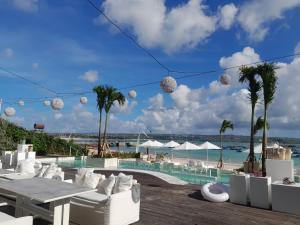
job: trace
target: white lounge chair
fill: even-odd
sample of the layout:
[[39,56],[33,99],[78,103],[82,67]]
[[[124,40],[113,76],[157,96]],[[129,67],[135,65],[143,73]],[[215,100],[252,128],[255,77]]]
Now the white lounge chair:
[[0,212],[0,225],[32,225],[33,223],[33,217],[31,216],[22,217],[18,218],[13,217],[2,212]]

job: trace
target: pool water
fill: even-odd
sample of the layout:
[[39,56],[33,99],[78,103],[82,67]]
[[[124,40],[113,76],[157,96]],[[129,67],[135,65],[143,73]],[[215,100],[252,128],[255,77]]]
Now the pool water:
[[[229,176],[233,172],[215,169],[214,168],[205,170],[204,169],[184,166],[177,166],[171,163],[158,163],[138,162],[134,161],[120,160],[119,163],[119,168],[124,169],[132,169],[152,171],[164,173],[169,175],[174,176],[182,180],[192,184],[204,184],[210,182],[218,182],[226,184],[230,183],[229,182]],[[63,167],[81,168],[82,167],[99,167],[99,163],[96,158],[93,160],[78,160],[62,162],[59,162],[59,165]]]

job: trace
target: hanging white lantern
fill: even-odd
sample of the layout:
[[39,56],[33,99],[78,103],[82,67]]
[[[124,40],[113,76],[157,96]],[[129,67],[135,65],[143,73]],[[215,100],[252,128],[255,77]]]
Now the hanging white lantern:
[[165,77],[160,83],[160,86],[164,92],[168,93],[172,93],[177,88],[177,84],[176,80],[172,77],[170,76]]
[[83,104],[87,104],[88,102],[88,101],[87,97],[81,97],[80,99],[80,103]]
[[43,104],[45,105],[43,106],[50,106],[51,104],[50,100],[44,100]]
[[221,76],[220,79],[220,83],[224,85],[229,85],[230,84],[230,80],[231,80],[230,76],[226,74],[225,74]]
[[54,98],[51,103],[51,105],[52,109],[56,110],[60,110],[64,107],[64,103],[62,99],[60,98]]
[[20,106],[24,106],[25,104],[26,103],[22,100],[19,100],[18,105]]
[[16,114],[16,110],[12,107],[7,107],[4,111],[4,113],[7,117],[11,117],[15,115]]
[[134,99],[137,97],[137,94],[135,90],[130,90],[128,93],[129,98]]

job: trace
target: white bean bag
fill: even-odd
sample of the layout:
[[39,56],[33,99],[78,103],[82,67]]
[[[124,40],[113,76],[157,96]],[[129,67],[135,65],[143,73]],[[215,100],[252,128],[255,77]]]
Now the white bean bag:
[[214,202],[219,203],[227,201],[229,199],[228,188],[224,185],[216,183],[208,183],[204,185],[203,186],[201,190],[202,195],[204,198],[205,199],[211,202]]

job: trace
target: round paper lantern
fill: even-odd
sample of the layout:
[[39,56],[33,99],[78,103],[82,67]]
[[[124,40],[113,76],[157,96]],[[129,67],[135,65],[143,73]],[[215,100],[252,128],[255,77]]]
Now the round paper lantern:
[[224,85],[229,85],[230,84],[230,80],[231,80],[230,76],[226,74],[225,74],[221,76],[220,79],[220,83]]
[[7,117],[11,117],[15,115],[16,114],[16,110],[12,107],[7,107],[4,111],[4,113]]
[[52,109],[56,110],[60,110],[64,107],[64,103],[62,99],[60,98],[54,98],[51,103],[51,105]]
[[81,97],[80,99],[80,103],[83,104],[87,104],[88,102],[88,101],[87,97]]
[[137,97],[137,94],[135,90],[130,90],[128,93],[129,98],[134,99]]
[[18,106],[24,106],[25,102],[23,100],[19,100],[18,104],[20,105]]
[[43,106],[50,106],[51,104],[50,100],[44,100],[43,104],[45,105]]
[[165,77],[160,83],[160,86],[164,92],[168,93],[172,93],[176,88],[177,87],[177,83],[175,79],[173,77],[169,76]]

